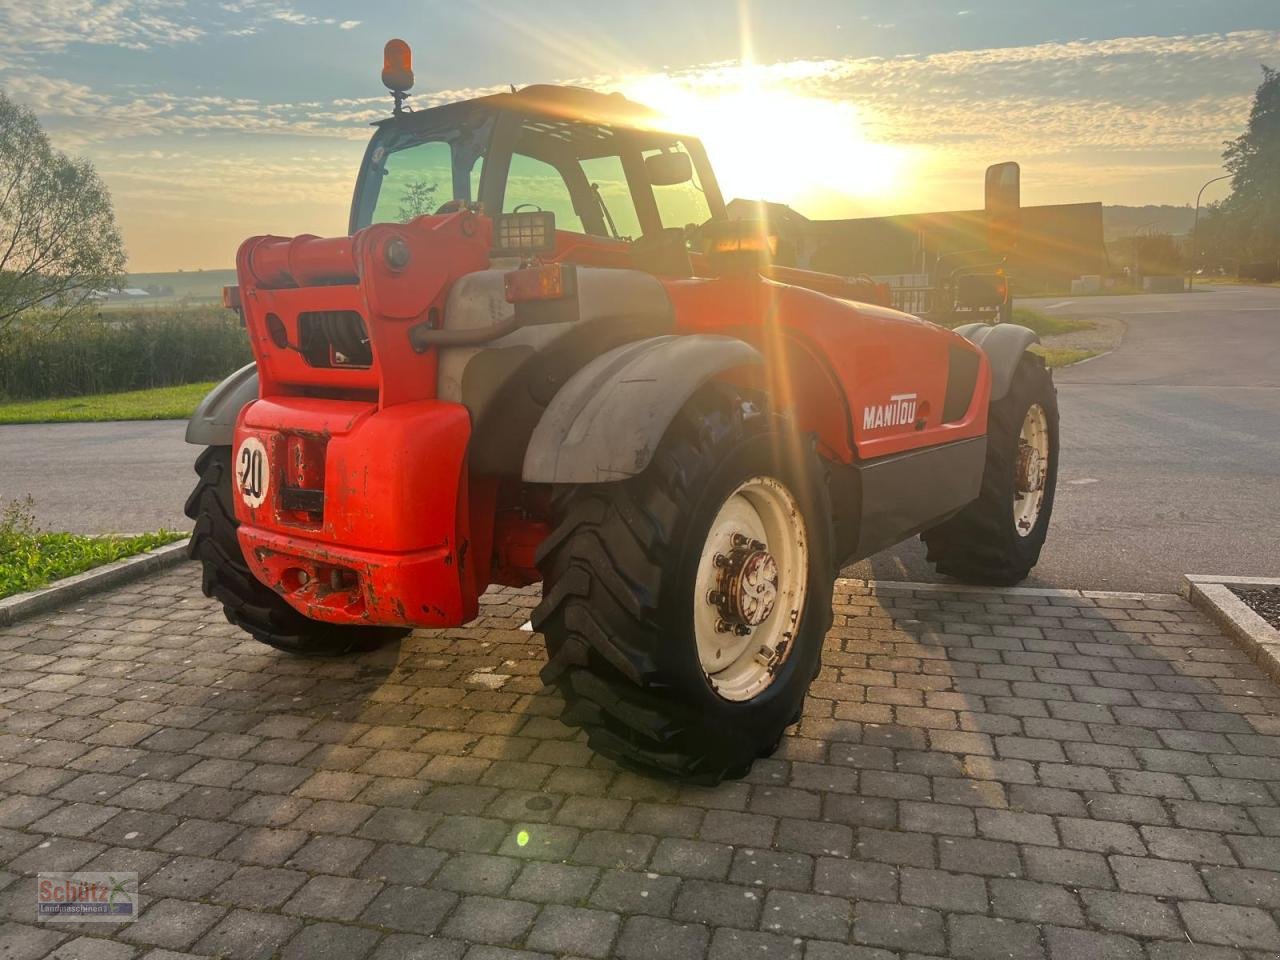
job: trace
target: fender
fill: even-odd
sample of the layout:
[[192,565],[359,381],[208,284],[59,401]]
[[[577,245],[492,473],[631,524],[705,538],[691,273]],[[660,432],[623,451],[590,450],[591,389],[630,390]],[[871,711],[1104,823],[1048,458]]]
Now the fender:
[[979,322],[956,327],[953,331],[980,347],[987,356],[992,370],[991,400],[995,401],[1003,398],[1008,392],[1017,366],[1023,354],[1031,344],[1040,342],[1040,337],[1028,328],[1013,324],[986,325]]
[[616,481],[639,474],[646,468],[672,420],[696,390],[715,375],[735,367],[764,364],[758,349],[736,338],[719,335],[667,335],[621,345],[597,357],[576,372],[556,394],[533,431],[524,459],[523,480],[538,483],[590,483]]
[[230,375],[217,385],[201,400],[188,424],[185,437],[187,443],[205,446],[228,446],[232,444],[236,421],[241,408],[259,397],[259,380],[255,363],[250,363]]

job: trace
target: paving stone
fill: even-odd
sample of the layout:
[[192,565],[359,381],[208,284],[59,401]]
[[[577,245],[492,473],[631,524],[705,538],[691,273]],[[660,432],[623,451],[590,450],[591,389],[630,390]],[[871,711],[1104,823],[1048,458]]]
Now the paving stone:
[[370,952],[379,938],[379,934],[371,930],[333,923],[315,923],[304,927],[286,946],[281,953],[281,960],[360,960]]
[[552,904],[542,910],[527,938],[525,945],[531,949],[557,954],[572,954],[584,957],[608,957],[614,939],[621,925],[621,918],[616,914],[597,910],[577,908]]
[[936,911],[909,906],[868,902],[857,904],[854,914],[852,938],[857,943],[925,953],[941,953],[945,946],[942,916]]
[[1271,951],[1280,949],[1280,931],[1270,913],[1255,908],[1215,903],[1184,902],[1177,905],[1192,941]]
[[359,915],[367,904],[380,892],[382,885],[381,881],[336,876],[321,875],[310,878],[282,908],[283,912],[303,916],[329,919],[352,920]]
[[276,954],[280,945],[288,941],[302,925],[301,921],[273,914],[236,910],[224,918],[195,944],[193,951],[236,960],[268,960]]
[[372,955],[372,960],[460,960],[468,947],[464,942],[442,938],[421,936],[410,934],[392,934],[381,941]]
[[605,871],[589,900],[591,906],[623,914],[645,914],[668,916],[681,882],[676,877],[666,877],[653,873],[643,873],[627,871]]
[[688,880],[682,884],[671,914],[675,920],[698,922],[714,926],[726,926],[752,928],[756,926],[764,898],[764,892],[750,887],[702,880]]
[[764,930],[802,937],[816,937],[822,939],[842,939],[847,936],[851,917],[850,903],[841,898],[774,890],[768,893],[760,923]]
[[458,895],[445,891],[439,891],[404,885],[389,885],[384,887],[366,908],[360,918],[362,922],[387,929],[426,935],[435,933],[459,901]]
[[[1142,960],[1143,952],[1141,942],[1123,936],[1086,930],[1045,927],[1043,931],[1051,960]],[[1207,955],[1199,960],[1211,960]],[[1190,955],[1185,960],[1192,960]],[[1156,960],[1153,952],[1152,960]]]
[[987,887],[982,877],[906,867],[901,870],[900,881],[901,887],[900,897],[904,904],[933,908],[941,911],[986,912],[988,904]]
[[443,933],[454,938],[496,944],[511,944],[523,937],[532,924],[538,908],[532,904],[481,896],[470,896],[463,898],[443,928]]
[[1062,886],[1022,880],[992,879],[990,883],[991,897],[991,912],[997,916],[1040,923],[1049,923],[1067,926],[1082,926],[1084,921],[1083,913],[1074,894]]
[[656,872],[686,877],[695,877],[705,879],[722,879],[727,876],[733,856],[733,848],[728,845],[695,840],[665,837],[659,840],[650,863],[651,868]]
[[1027,923],[969,915],[954,915],[949,918],[950,948],[952,956],[969,960],[1035,960],[1044,956],[1037,927]]
[[616,947],[616,955],[623,960],[672,960],[677,957],[700,957],[705,950],[710,938],[709,933],[705,927],[699,924],[683,924],[653,917],[637,916],[626,921]]
[[[762,960],[800,960],[804,942],[797,938],[777,935],[762,932],[724,928],[720,928],[715,931],[708,954],[708,960],[737,960],[744,957],[758,958]],[[809,941],[808,956],[815,957],[812,948],[813,941]]]
[[[132,946],[96,937],[82,936],[63,943],[47,955],[48,960],[129,960],[136,955],[136,950]],[[0,943],[8,940],[0,927]],[[8,958],[17,953],[7,951],[0,954]]]
[[118,938],[134,943],[159,946],[180,951],[189,947],[227,912],[226,908],[217,906],[173,899],[163,899],[144,906],[141,917],[132,923],[123,925],[115,934]]
[[536,861],[525,864],[507,895],[521,900],[552,903],[577,904],[585,900],[597,882],[600,872],[598,868]]
[[1191,899],[1207,899],[1208,895],[1199,874],[1190,864],[1164,860],[1121,856],[1109,857],[1111,866],[1120,889],[1126,892]]
[[1177,938],[1182,935],[1176,912],[1166,904],[1150,896],[1118,892],[1086,890],[1081,893],[1089,919],[1093,924],[1115,932],[1146,937]]
[[[1280,908],[1280,872],[1212,866],[1200,867],[1200,874],[1212,893],[1213,898],[1226,903],[1267,908]],[[1189,899],[1209,899],[1205,894]]]

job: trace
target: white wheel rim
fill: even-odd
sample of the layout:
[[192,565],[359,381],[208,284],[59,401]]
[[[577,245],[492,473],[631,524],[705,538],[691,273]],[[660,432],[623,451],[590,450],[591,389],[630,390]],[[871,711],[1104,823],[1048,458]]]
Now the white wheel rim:
[[712,689],[724,699],[738,702],[753,699],[771,684],[792,651],[805,597],[809,560],[807,531],[798,503],[787,488],[774,478],[759,476],[745,481],[725,500],[713,520],[699,561],[694,589],[694,629],[700,665]]
[[1015,528],[1019,536],[1028,537],[1036,526],[1044,503],[1050,455],[1050,437],[1047,417],[1041,404],[1033,404],[1028,410],[1021,427],[1015,464],[1013,513]]

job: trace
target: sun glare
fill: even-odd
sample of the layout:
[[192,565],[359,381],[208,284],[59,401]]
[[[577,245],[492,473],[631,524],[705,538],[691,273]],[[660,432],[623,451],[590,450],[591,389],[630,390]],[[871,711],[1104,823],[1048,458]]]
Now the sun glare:
[[855,104],[811,96],[787,88],[780,79],[750,65],[726,69],[723,74],[698,81],[653,74],[624,85],[624,94],[661,112],[667,128],[700,136],[706,146],[726,200],[737,197],[785,203],[812,217],[847,215],[857,209],[881,205],[887,197],[897,196],[912,160],[901,147],[871,142],[865,135],[863,121]]

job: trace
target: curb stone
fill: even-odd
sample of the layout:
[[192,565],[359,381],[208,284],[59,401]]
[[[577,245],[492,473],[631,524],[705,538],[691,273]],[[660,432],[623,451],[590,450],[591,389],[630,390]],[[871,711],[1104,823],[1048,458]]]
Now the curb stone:
[[1185,593],[1189,600],[1223,628],[1227,634],[1237,641],[1264,671],[1274,680],[1280,683],[1280,633],[1253,610],[1230,589],[1232,585],[1241,586],[1280,587],[1280,578],[1238,577],[1187,574],[1184,578],[1186,582]]
[[0,599],[0,628],[24,618],[98,591],[135,580],[161,569],[175,565],[187,559],[188,537],[148,552],[121,559],[57,581],[46,587]]

